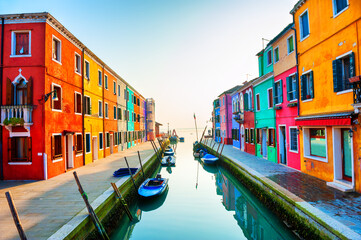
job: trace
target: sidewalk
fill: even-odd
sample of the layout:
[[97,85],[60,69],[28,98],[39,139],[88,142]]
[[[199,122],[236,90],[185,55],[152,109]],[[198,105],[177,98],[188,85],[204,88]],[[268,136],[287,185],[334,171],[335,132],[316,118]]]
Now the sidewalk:
[[[69,171],[65,173],[45,181],[0,181],[0,239],[19,239],[17,230],[10,212],[5,195],[5,191],[11,191],[21,222],[28,239],[46,239],[54,233],[82,210],[86,207],[80,195],[75,181],[73,175],[73,171]],[[114,171],[121,167],[127,167],[123,157],[126,156],[131,167],[138,167],[139,163],[137,151],[139,150],[143,161],[148,157],[155,154],[150,142],[146,142],[127,150],[112,155],[103,159],[96,160],[95,162],[79,168],[75,169],[77,173],[81,183],[89,198],[89,202],[93,201],[111,186],[109,182],[115,182],[120,179],[112,176]]]
[[[361,194],[355,193],[344,193],[327,186],[325,181],[319,179],[296,170],[290,168],[283,165],[274,163],[247,153],[235,148],[231,145],[225,145],[222,154],[246,170],[251,174],[270,184],[284,193],[288,197],[304,208],[313,213],[334,228],[352,239],[361,239]],[[214,141],[207,144],[209,148],[214,145]],[[217,150],[218,144],[215,144],[215,151]]]

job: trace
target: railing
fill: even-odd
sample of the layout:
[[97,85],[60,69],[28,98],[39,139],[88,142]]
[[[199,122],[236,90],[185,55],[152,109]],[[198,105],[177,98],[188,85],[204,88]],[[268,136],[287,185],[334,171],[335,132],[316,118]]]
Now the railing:
[[236,122],[240,123],[244,123],[244,113],[242,112],[238,112],[234,114],[233,113],[233,118]]
[[352,82],[353,86],[353,94],[354,104],[356,104],[361,103],[361,82],[359,77],[357,80],[355,76],[355,80]]
[[31,123],[32,123],[32,116],[33,106],[31,105],[7,105],[5,106],[1,106],[1,124],[4,124],[4,122],[6,119],[10,125],[11,123],[10,119],[22,119],[24,120],[24,124]]

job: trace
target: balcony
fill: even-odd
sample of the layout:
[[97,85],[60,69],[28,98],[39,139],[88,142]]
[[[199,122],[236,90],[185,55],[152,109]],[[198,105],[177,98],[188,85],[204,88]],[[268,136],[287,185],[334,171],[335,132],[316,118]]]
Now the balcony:
[[33,105],[7,105],[5,106],[1,106],[1,125],[8,129],[11,133],[12,131],[12,127],[21,126],[23,126],[28,132],[30,131],[30,127],[29,126],[33,124],[32,119],[32,117]]
[[353,102],[355,102],[351,105],[354,107],[354,111],[356,114],[360,112],[361,110],[361,74],[360,76],[356,76],[351,78],[349,78],[350,83],[354,84],[353,85]]
[[244,122],[244,113],[242,112],[238,112],[233,114],[233,119],[237,122],[241,124],[245,123]]

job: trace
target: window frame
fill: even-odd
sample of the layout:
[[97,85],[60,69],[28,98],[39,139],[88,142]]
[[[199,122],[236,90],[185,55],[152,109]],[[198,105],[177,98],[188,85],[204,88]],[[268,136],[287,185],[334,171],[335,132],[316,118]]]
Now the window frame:
[[[327,127],[323,126],[314,126],[310,127],[303,127],[302,132],[303,130],[303,145],[304,157],[309,159],[316,160],[322,162],[328,162],[328,146],[327,141],[328,143],[327,132]],[[311,154],[311,146],[310,139],[311,141],[310,129],[324,129],[325,131],[325,135],[326,145],[325,143],[326,151],[326,156],[325,158],[312,155]]]
[[[272,52],[272,48],[268,50],[266,54],[267,60],[267,67],[268,67],[272,64],[273,60]],[[270,52],[271,56],[269,57],[268,55]],[[270,59],[270,63],[269,61]]]
[[98,114],[99,118],[102,118],[103,116],[103,102],[100,100],[98,100]]
[[258,92],[256,95],[256,112],[259,112],[261,110],[260,101],[260,95]]
[[333,17],[334,18],[335,18],[341,14],[349,8],[349,0],[345,0],[347,1],[347,6],[343,9],[337,13],[336,10],[337,12],[337,6],[336,1],[338,0],[332,0]]
[[[289,55],[295,51],[295,47],[294,34],[291,34],[287,39],[287,55]],[[293,46],[293,50],[292,51],[288,50],[290,49],[289,46],[289,39],[292,38]]]
[[[308,7],[306,10],[299,15],[299,21],[300,37],[300,42],[304,41],[306,39],[310,36],[310,29],[309,14]],[[309,31],[308,35],[304,36],[303,35],[303,31],[301,25],[301,23],[303,27],[302,16],[307,13],[305,12],[307,12],[308,28],[308,33]]]
[[84,65],[85,69],[85,75],[84,75],[86,79],[90,80],[90,62],[86,60],[84,60],[85,64],[84,63],[85,67]]
[[[272,109],[274,104],[274,100],[273,99],[274,95],[273,91],[273,87],[269,88],[267,90],[268,107],[268,109]],[[270,99],[270,91],[272,91],[272,96]],[[273,103],[271,105],[270,107],[270,103]],[[271,98],[271,102],[270,101]]]
[[111,148],[110,147],[110,133],[109,132],[105,132],[105,149]]
[[99,143],[98,141],[99,145],[98,148],[100,149],[98,150],[103,150],[104,148],[104,137],[103,132],[99,132],[98,136],[99,138]]
[[[29,136],[14,136],[12,137],[8,137],[8,145],[9,143],[8,149],[8,153],[10,156],[8,155],[8,162],[7,160],[8,165],[31,165],[32,163],[32,138]],[[13,152],[11,151],[17,150],[12,148],[12,141],[16,139],[22,139],[20,138],[24,139],[24,143],[26,141],[28,145],[27,147],[29,147],[24,151],[26,151],[28,156],[27,156],[26,160],[19,161],[17,160],[13,160]]]
[[83,98],[84,107],[83,105],[84,115],[87,116],[91,116],[91,105],[92,105],[91,101],[91,97],[87,95],[84,95],[84,98],[89,98],[89,115],[87,112],[86,100],[85,102]]
[[120,89],[120,85],[118,83],[117,87],[118,85],[118,97],[121,97]]
[[75,140],[76,142],[77,143],[74,151],[75,151],[75,156],[81,156],[83,154],[84,148],[82,133],[75,133],[74,136],[76,139],[80,134],[81,138],[81,141],[80,141],[82,145],[82,149],[80,150],[76,149],[78,148],[78,139]]
[[[273,51],[273,57],[274,59],[273,58],[274,64],[278,62],[279,62],[280,59],[279,46],[278,46],[274,48]],[[277,56],[278,56],[278,58],[276,61],[276,56]],[[276,51],[276,49],[278,54],[276,55]]]
[[[12,31],[11,32],[11,51],[10,56],[11,58],[18,57],[32,57],[31,52],[31,30],[14,30]],[[28,45],[29,50],[28,54],[24,55],[16,55],[16,33],[29,33],[29,47]]]
[[98,86],[102,87],[103,85],[103,73],[99,68],[98,70]]
[[117,95],[117,91],[116,86],[117,86],[116,81],[113,81],[113,94],[116,95]]
[[[273,94],[273,102],[274,106],[277,106],[282,105],[283,101],[283,86],[282,87],[283,82],[282,79],[279,79],[274,82],[275,86],[275,91],[277,87],[278,84],[279,89],[277,89],[277,90],[281,91],[279,93],[278,95],[275,95],[274,91],[272,94]],[[277,99],[277,104],[275,100]],[[282,94],[279,94],[281,93],[282,91]]]
[[[267,146],[272,147],[276,147],[276,133],[275,128],[271,127],[267,128]],[[273,142],[274,143],[270,144],[270,133],[271,129],[273,133]]]
[[104,88],[107,90],[109,90],[108,81],[108,77],[105,73],[104,76]]
[[[299,142],[297,130],[298,130],[297,126],[289,126],[289,137],[288,141],[289,145],[289,152],[296,153],[300,152],[299,151]],[[292,150],[291,148],[292,144],[292,140],[291,129],[295,129],[296,131],[296,142],[297,150]]]
[[113,105],[113,116],[114,120],[117,120],[117,106],[115,105]]
[[[298,85],[297,72],[295,72],[289,75],[288,76],[289,79],[290,77],[295,79],[296,85],[296,89],[291,91],[287,91],[287,97],[288,95],[289,97],[289,93],[294,92],[295,92],[295,98],[291,100],[291,99],[287,101],[291,103],[293,102],[296,102],[299,97],[298,96]],[[288,84],[287,77],[286,79],[286,85]],[[285,89],[287,90],[287,88]],[[292,87],[292,84],[291,85]]]
[[[74,62],[75,60],[74,71],[75,73],[81,76],[82,74],[81,75],[82,71],[82,64],[81,55],[76,52],[75,51],[74,57],[75,55],[75,59]],[[79,63],[79,67],[77,72],[77,70],[77,63]],[[79,59],[79,61],[77,61],[77,56]]]
[[54,86],[57,87],[59,87],[61,91],[60,96],[58,96],[58,101],[62,102],[60,104],[60,109],[55,109],[54,106],[54,99],[53,101],[52,96],[50,96],[51,100],[51,107],[52,111],[58,112],[62,112],[63,103],[62,100],[62,89],[61,85],[54,83],[52,83],[52,91],[55,91]]
[[52,35],[52,46],[54,41],[54,39],[59,42],[59,46],[57,47],[60,49],[57,49],[59,53],[59,61],[58,59],[54,59],[54,57],[53,46],[52,47],[52,54],[51,56],[52,60],[61,65],[62,65],[62,44],[61,40],[54,35]]
[[[92,138],[90,133],[88,132],[86,132],[85,135],[85,154],[88,154],[92,152],[91,149],[92,145],[91,147],[92,142]],[[89,151],[87,151],[87,136],[89,136],[89,142],[90,140],[89,145]]]
[[[83,107],[83,98],[81,93],[80,92],[74,91],[74,97],[75,95],[74,102],[74,113],[77,115],[82,115]],[[80,95],[80,102],[81,100],[80,107],[80,112],[77,112],[77,108],[78,104],[77,99],[77,95]]]
[[107,119],[109,119],[109,106],[107,102],[104,102],[104,117]]
[[[335,60],[340,60],[341,58],[341,60],[347,57],[351,60],[351,55],[352,55],[353,51],[351,50],[347,52],[336,57]],[[350,89],[344,89],[340,91],[335,92],[334,90],[334,92],[338,95],[351,92],[353,91],[353,87],[349,88]],[[342,60],[341,65],[343,71],[344,68],[344,64]],[[355,55],[353,55],[355,59],[354,58],[354,62],[356,59]],[[351,62],[350,60],[350,65],[351,63]],[[356,67],[355,65],[354,67]],[[350,85],[352,86],[352,84]],[[333,80],[334,82],[334,79]]]
[[[53,151],[52,149],[51,151],[51,158],[53,163],[62,161],[64,156],[63,149],[64,149],[63,142],[62,134],[60,133],[52,133],[52,137],[54,138],[54,157],[53,154],[52,155]],[[56,155],[55,157],[55,136],[60,136],[61,148],[61,155]]]
[[254,145],[255,143],[255,133],[254,128],[250,128],[249,133],[250,137],[249,135],[250,144]]
[[[308,70],[302,73],[301,77],[300,75],[300,79],[299,82],[300,80],[301,89],[299,90],[301,93],[300,98],[302,102],[308,102],[313,100],[314,99],[314,95],[313,98],[311,95],[310,98],[302,99],[302,76],[307,75],[311,75],[311,71],[312,72],[314,71],[311,69],[309,70]],[[312,80],[313,84],[312,82],[313,88],[313,96],[314,94],[314,76],[312,76]],[[308,83],[308,87],[310,87],[309,85]],[[309,79],[308,81],[310,81]]]

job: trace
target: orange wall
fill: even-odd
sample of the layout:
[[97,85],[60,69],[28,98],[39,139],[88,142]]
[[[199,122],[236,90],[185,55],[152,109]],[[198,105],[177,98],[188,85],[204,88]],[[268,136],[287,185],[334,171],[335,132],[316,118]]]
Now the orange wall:
[[[296,42],[294,34],[294,30],[290,29],[285,34],[272,44],[273,48],[273,51],[277,46],[279,49],[279,61],[273,64],[273,68],[274,76],[277,76],[282,73],[290,69],[295,66],[296,66],[296,60],[295,56],[296,52],[295,50],[294,51],[289,54],[288,55],[287,41],[288,43],[287,38],[291,37],[289,36],[293,36],[294,41],[294,50]],[[277,80],[279,79],[274,79]]]

